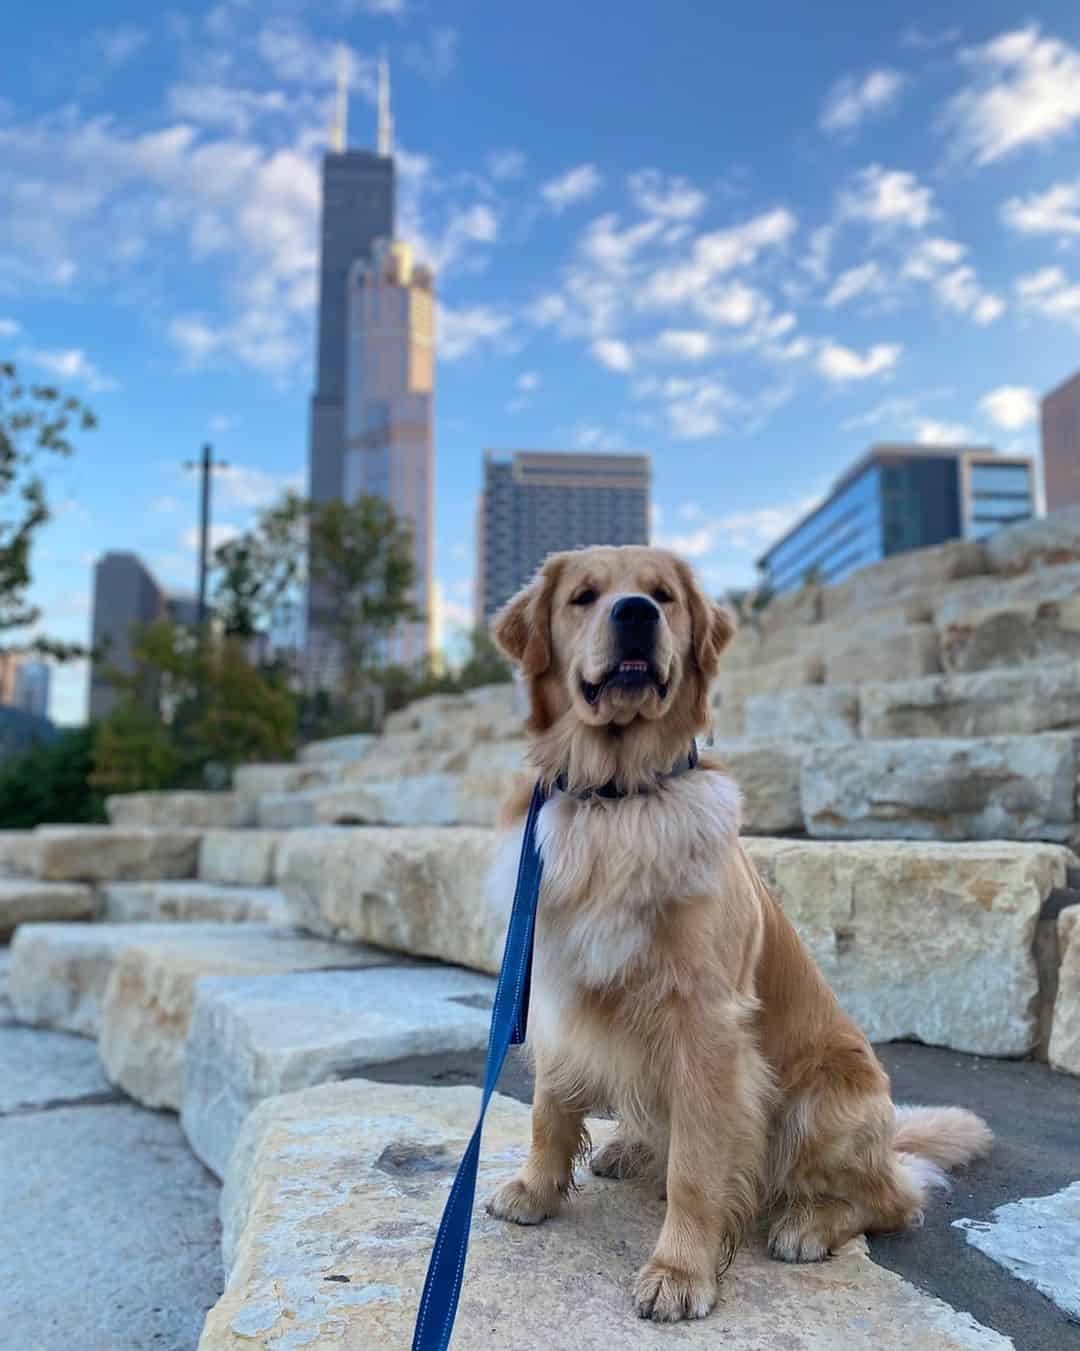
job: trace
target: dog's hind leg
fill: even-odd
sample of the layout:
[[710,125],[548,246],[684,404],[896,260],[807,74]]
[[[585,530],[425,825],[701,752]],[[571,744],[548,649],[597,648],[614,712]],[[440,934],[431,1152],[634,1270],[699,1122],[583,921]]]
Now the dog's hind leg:
[[584,1109],[566,1103],[545,1078],[538,1064],[532,1116],[532,1140],[528,1157],[518,1175],[499,1189],[486,1205],[487,1212],[497,1218],[524,1225],[536,1224],[557,1213],[573,1182],[574,1161],[586,1151],[588,1137],[584,1125]]
[[590,1162],[591,1171],[597,1176],[617,1180],[646,1177],[658,1172],[659,1162],[653,1146],[645,1141],[630,1136],[625,1125],[620,1125],[618,1133],[607,1143],[593,1153]]

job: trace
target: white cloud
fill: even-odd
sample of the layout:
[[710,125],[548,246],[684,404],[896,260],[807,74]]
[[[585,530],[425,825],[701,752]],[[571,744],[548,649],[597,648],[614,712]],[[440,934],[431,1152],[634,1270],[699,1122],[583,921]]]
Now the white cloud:
[[622,340],[610,338],[601,338],[594,341],[591,346],[591,351],[598,361],[610,370],[618,372],[627,372],[633,368],[633,354],[628,344]]
[[670,534],[660,530],[661,515],[658,511],[654,524],[657,531],[655,543],[689,558],[700,559],[721,551],[734,551],[756,554],[786,532],[795,523],[818,505],[821,498],[814,496],[786,504],[733,512],[717,517],[704,517],[696,503],[687,503],[677,511],[681,518],[695,523],[695,528],[686,532]]
[[428,78],[438,80],[445,78],[452,72],[456,64],[458,33],[453,27],[445,26],[430,30],[426,43],[413,42],[407,45],[403,56],[406,64]]
[[698,235],[694,242],[689,261],[659,267],[645,280],[636,301],[642,308],[662,308],[687,302],[698,296],[713,279],[736,268],[753,264],[763,251],[784,245],[798,227],[795,218],[786,208],[779,207],[761,214],[739,225]]
[[620,231],[618,227],[618,216],[609,213],[595,219],[589,225],[581,241],[580,248],[583,255],[603,271],[616,275],[624,274],[640,249],[657,235],[663,227],[660,220],[649,220]]
[[567,303],[563,296],[555,292],[542,296],[525,306],[523,313],[528,320],[540,327],[547,327],[559,322],[566,316],[568,308]]
[[1047,191],[1024,198],[1015,197],[1007,200],[1002,209],[1002,218],[1008,227],[1020,233],[1037,234],[1055,234],[1063,236],[1080,234],[1080,180],[1069,183],[1064,182],[1053,185]]
[[928,420],[922,420],[917,423],[916,438],[918,443],[926,445],[950,445],[971,444],[974,439],[974,432],[964,424],[955,422]]
[[630,175],[628,180],[631,196],[638,208],[649,215],[659,217],[667,221],[688,221],[699,215],[705,206],[705,194],[687,179],[680,176],[666,177],[656,169],[645,169]]
[[540,190],[545,201],[556,211],[561,211],[573,203],[587,199],[596,193],[602,185],[602,177],[594,164],[584,163],[569,170],[564,174],[545,183]]
[[541,383],[539,374],[533,370],[520,373],[515,382],[516,388],[523,392],[535,391]]
[[827,308],[835,308],[869,291],[880,291],[884,288],[885,277],[880,265],[873,260],[862,265],[851,268],[839,274],[823,302]]
[[934,289],[942,303],[960,313],[969,315],[977,325],[983,326],[993,322],[1004,312],[1005,306],[1000,297],[983,290],[978,281],[974,269],[967,264],[948,272],[936,280]]
[[866,379],[892,370],[896,365],[902,352],[901,344],[878,343],[870,347],[864,355],[831,341],[827,341],[818,353],[817,366],[822,375],[831,382],[841,383],[849,381]]
[[505,149],[489,153],[486,160],[488,171],[491,177],[497,181],[506,181],[518,179],[523,175],[526,165],[526,156],[522,151],[515,149]]
[[221,434],[231,429],[234,424],[234,419],[225,415],[214,415],[209,419],[208,426],[210,431],[217,434]]
[[1019,278],[1016,284],[1016,292],[1024,308],[1050,318],[1066,322],[1080,331],[1080,283],[1072,282],[1060,266],[1042,268],[1035,273]]
[[423,257],[438,273],[443,273],[462,258],[471,244],[493,244],[498,237],[498,220],[492,208],[482,202],[466,207],[457,207],[450,210],[445,226],[437,238],[417,241],[417,255]]
[[895,102],[905,82],[902,74],[894,69],[874,69],[861,80],[848,77],[838,82],[828,96],[818,124],[823,131],[833,134],[853,131],[868,116],[882,112]]
[[828,278],[829,258],[835,232],[834,227],[828,225],[816,228],[811,234],[809,250],[800,265],[818,282],[823,282]]
[[1007,430],[1018,430],[1034,422],[1038,415],[1038,405],[1035,391],[1031,387],[1005,385],[990,391],[979,401],[979,409],[998,426]]
[[661,331],[656,341],[662,354],[687,361],[699,361],[708,356],[712,348],[712,341],[708,333],[698,330],[668,330]]
[[725,426],[724,415],[740,407],[740,401],[722,381],[712,376],[690,378],[675,376],[658,381],[653,379],[641,383],[635,392],[641,395],[658,395],[664,404],[664,412],[672,435],[678,439],[690,440],[699,439],[718,434]]
[[951,99],[946,111],[946,125],[952,130],[956,149],[979,165],[987,165],[1025,147],[1039,145],[1066,134],[1080,119],[1080,50],[1057,39],[1043,36],[1037,24],[1003,33],[981,46],[966,50],[962,57],[975,74],[971,83]]
[[506,315],[485,303],[455,309],[439,304],[437,315],[437,351],[440,358],[447,361],[454,361],[470,355],[484,346],[496,344],[508,338],[511,330],[511,319]]
[[94,36],[95,42],[107,65],[117,67],[124,65],[142,48],[147,40],[147,32],[130,24],[123,24],[111,29],[99,29]]
[[925,227],[934,214],[932,189],[920,184],[915,174],[900,170],[887,170],[876,162],[857,172],[852,185],[840,194],[839,211],[842,216],[886,227],[902,225],[917,229]]
[[85,385],[90,391],[101,393],[115,391],[120,387],[117,381],[102,374],[81,348],[47,350],[37,349],[23,349],[18,353],[21,359],[45,371],[59,380],[74,381]]
[[300,489],[303,476],[299,473],[283,475],[274,473],[252,466],[229,464],[218,469],[215,479],[214,492],[224,504],[247,509],[263,507],[279,499],[287,489]]
[[5,338],[17,335],[21,330],[21,326],[17,321],[10,319],[0,318],[0,338]]
[[883,423],[895,425],[910,421],[915,411],[915,401],[910,398],[891,398],[883,401],[864,413],[847,418],[840,425],[842,431],[852,431],[877,426]]
[[[208,552],[212,555],[214,551],[222,545],[237,537],[240,532],[237,526],[225,523],[212,523],[208,531]],[[191,526],[184,530],[181,537],[181,547],[189,554],[196,554],[199,547],[200,535],[199,526]]]
[[939,237],[932,237],[921,241],[908,257],[904,265],[902,275],[907,278],[924,281],[930,281],[936,278],[943,268],[952,266],[960,261],[967,253],[966,247],[959,242]]
[[570,438],[576,448],[584,450],[609,450],[618,449],[621,445],[621,441],[616,435],[600,425],[588,423],[580,423],[573,430]]
[[231,87],[223,84],[206,83],[202,84],[177,84],[168,89],[167,102],[170,114],[185,121],[207,126],[223,126],[240,136],[246,134],[257,119],[268,114],[281,114],[288,106],[283,91],[277,90],[262,92]]
[[221,334],[215,331],[200,317],[193,315],[177,316],[168,323],[167,334],[170,341],[179,351],[187,363],[193,366],[201,365],[219,346],[222,340]]

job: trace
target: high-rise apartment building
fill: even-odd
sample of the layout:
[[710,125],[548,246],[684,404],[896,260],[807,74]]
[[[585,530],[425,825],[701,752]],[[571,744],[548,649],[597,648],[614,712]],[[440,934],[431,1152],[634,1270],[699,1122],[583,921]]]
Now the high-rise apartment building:
[[1037,488],[1032,461],[1027,457],[1002,455],[989,448],[912,445],[879,445],[873,447],[838,480],[829,496],[771,546],[757,562],[767,584],[778,593],[796,588],[811,576],[822,583],[834,584],[858,569],[888,556],[945,542],[954,538],[980,538],[1005,525],[1030,518],[1037,513]]
[[1051,511],[1070,506],[1080,505],[1080,370],[1044,397],[1041,402],[1041,441],[1046,510]]
[[0,653],[0,706],[17,709],[41,718],[47,717],[50,686],[51,670],[46,662],[25,651],[7,650]]
[[365,494],[383,498],[412,530],[416,583],[414,602],[424,620],[408,627],[391,641],[386,657],[398,664],[411,664],[433,650],[434,619],[433,568],[434,488],[433,439],[434,343],[434,298],[432,273],[414,262],[408,244],[383,240],[376,245],[372,262],[356,262],[350,275],[348,298],[344,495],[346,502]]
[[552,552],[594,545],[648,544],[649,540],[651,468],[647,455],[516,451],[503,460],[490,451],[485,456],[483,485],[477,513],[474,611],[477,627],[482,626],[514,593],[527,584],[545,558]]
[[134,627],[153,622],[165,613],[166,597],[155,579],[135,553],[110,551],[97,561],[95,568],[91,643],[94,654],[90,666],[89,717],[93,720],[107,717],[121,696],[109,677],[110,670],[131,676],[135,671],[132,637]]

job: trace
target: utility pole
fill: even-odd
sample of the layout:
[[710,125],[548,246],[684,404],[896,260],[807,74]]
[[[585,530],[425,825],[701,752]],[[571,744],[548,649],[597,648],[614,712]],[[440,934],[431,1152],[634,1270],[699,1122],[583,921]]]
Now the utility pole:
[[211,494],[211,477],[214,471],[229,468],[228,462],[214,460],[212,447],[208,443],[203,446],[200,460],[185,462],[185,469],[201,471],[199,556],[198,565],[198,596],[197,607],[198,625],[200,632],[206,631],[207,611],[206,601]]

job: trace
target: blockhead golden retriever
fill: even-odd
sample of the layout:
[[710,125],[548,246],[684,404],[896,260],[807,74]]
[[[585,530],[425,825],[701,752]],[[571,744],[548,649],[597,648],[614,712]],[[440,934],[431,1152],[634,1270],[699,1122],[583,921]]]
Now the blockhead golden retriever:
[[[792,927],[755,872],[739,841],[740,792],[719,763],[693,753],[694,738],[709,724],[709,687],[735,625],[728,611],[705,597],[686,563],[665,550],[622,546],[554,555],[494,621],[494,636],[528,681],[530,762],[553,794],[540,813],[537,836],[544,867],[537,923],[529,1031],[536,1072],[531,1148],[525,1166],[487,1204],[492,1215],[524,1225],[556,1213],[572,1188],[574,1162],[589,1149],[584,1123],[589,1110],[609,1110],[620,1122],[614,1140],[591,1158],[592,1171],[608,1178],[655,1172],[666,1187],[666,1216],[654,1252],[637,1277],[632,1299],[640,1316],[664,1322],[705,1316],[716,1301],[719,1276],[749,1224],[766,1215],[772,1256],[790,1262],[816,1261],[861,1231],[891,1231],[919,1223],[929,1188],[942,1180],[941,1171],[988,1150],[991,1134],[979,1117],[957,1108],[895,1108],[885,1072],[865,1037],[843,1011]],[[492,894],[511,893],[528,790],[504,810],[504,840]]]

